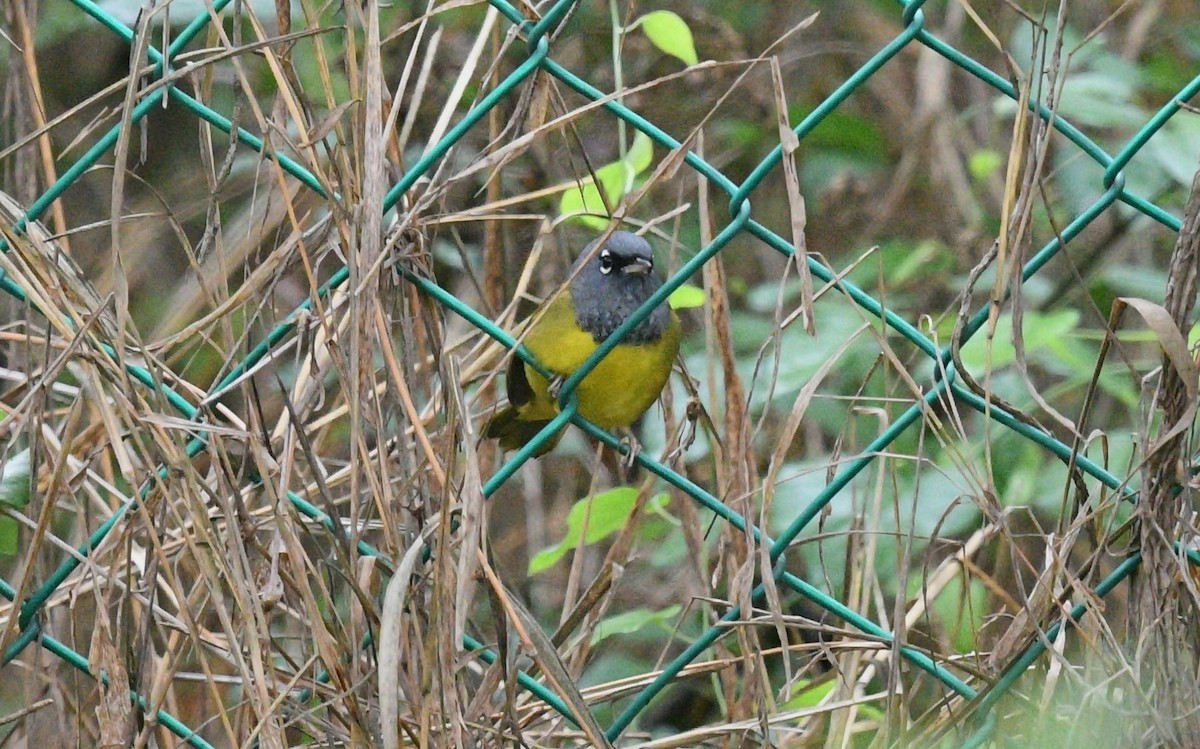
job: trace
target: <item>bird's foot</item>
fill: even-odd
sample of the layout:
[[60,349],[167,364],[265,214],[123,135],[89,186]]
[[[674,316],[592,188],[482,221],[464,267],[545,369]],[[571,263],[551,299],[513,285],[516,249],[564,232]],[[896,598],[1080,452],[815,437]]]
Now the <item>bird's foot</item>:
[[562,388],[565,381],[565,378],[561,376],[555,376],[548,382],[547,391],[553,400],[557,402]]
[[642,450],[640,443],[633,434],[632,432],[624,432],[620,441],[620,445],[624,448],[622,460],[622,465],[627,473],[632,472],[637,463],[637,459]]

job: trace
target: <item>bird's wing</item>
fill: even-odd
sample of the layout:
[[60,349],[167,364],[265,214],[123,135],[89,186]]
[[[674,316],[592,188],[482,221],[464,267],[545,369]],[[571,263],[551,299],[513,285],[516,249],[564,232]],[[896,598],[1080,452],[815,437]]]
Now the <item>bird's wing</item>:
[[551,302],[524,341],[525,346],[546,368],[557,375],[568,376],[581,366],[598,346],[591,334],[580,328],[575,315],[574,303],[569,292],[564,292]]
[[520,407],[530,402],[534,398],[534,393],[527,376],[525,368],[525,363],[520,357],[513,355],[510,360],[507,372],[506,389],[510,405],[514,407]]
[[[541,364],[555,374],[568,377],[597,348],[591,336],[579,328],[575,318],[573,303],[568,292],[563,292],[539,314],[535,314],[533,327],[524,338],[523,344]],[[539,398],[546,399],[545,384],[540,376],[519,357],[512,356],[507,371],[506,389],[509,401],[514,407],[522,407]],[[532,375],[537,382],[529,381]]]

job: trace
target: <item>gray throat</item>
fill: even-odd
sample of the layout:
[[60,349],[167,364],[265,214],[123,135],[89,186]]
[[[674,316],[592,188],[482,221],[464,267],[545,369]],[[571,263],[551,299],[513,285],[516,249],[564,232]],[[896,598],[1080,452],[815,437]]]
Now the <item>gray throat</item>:
[[[575,309],[576,320],[582,329],[590,333],[596,343],[601,343],[634,313],[661,285],[660,280],[651,274],[636,276],[603,276],[586,269],[571,285],[571,294]],[[645,344],[660,340],[669,324],[670,314],[666,305],[658,305],[648,317],[630,331],[622,342],[629,344]]]

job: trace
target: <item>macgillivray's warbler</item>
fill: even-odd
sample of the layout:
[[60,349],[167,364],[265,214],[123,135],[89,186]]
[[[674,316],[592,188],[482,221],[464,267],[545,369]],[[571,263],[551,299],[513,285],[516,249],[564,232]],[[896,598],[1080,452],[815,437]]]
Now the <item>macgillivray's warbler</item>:
[[[627,231],[614,231],[597,253],[593,251],[599,239],[591,241],[573,266],[570,286],[547,306],[524,339],[524,345],[535,358],[558,378],[566,378],[575,372],[621,323],[625,322],[662,284],[654,272],[652,248],[645,239]],[[664,303],[640,323],[581,381],[577,389],[580,415],[606,430],[627,429],[658,399],[669,377],[680,343],[680,323],[675,313]],[[549,380],[514,355],[508,369],[506,386],[509,405],[495,414],[483,428],[484,437],[498,439],[502,447],[513,451],[525,445],[560,412]],[[561,436],[561,431],[541,445],[535,455],[540,456],[553,449]]]

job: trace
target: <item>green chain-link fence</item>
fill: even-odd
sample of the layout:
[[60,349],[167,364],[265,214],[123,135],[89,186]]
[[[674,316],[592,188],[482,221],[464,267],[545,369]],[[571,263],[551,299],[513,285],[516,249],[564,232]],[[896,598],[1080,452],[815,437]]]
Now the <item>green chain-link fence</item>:
[[[1046,432],[988,402],[960,383],[950,350],[815,259],[808,258],[809,270],[911,343],[942,372],[921,401],[911,406],[855,458],[847,461],[782,532],[772,538],[700,486],[642,453],[638,463],[741,531],[750,533],[767,545],[777,581],[867,635],[892,644],[892,634],[808,582],[786,571],[783,554],[848,484],[949,394],[1135,502],[1126,482]],[[591,101],[600,101],[607,112],[671,151],[683,148],[680,141],[552,59],[552,38],[571,11],[575,0],[559,0],[539,19],[526,18],[516,6],[500,0],[490,2],[517,30],[526,47],[525,60],[493,88],[385,195],[384,210],[391,211],[420,179],[438,167],[452,147],[496,106],[541,70]],[[752,202],[756,190],[786,155],[779,145],[739,185],[691,150],[683,157],[688,167],[728,196],[731,219],[713,240],[679,269],[633,318],[614,333],[561,389],[562,416],[493,475],[484,488],[485,497],[494,494],[556,429],[571,420],[611,447],[621,448],[616,438],[576,418],[573,391],[584,376],[642,319],[739,234],[749,234],[785,256],[794,252],[791,242],[755,220]],[[1100,216],[1121,202],[1177,232],[1179,220],[1149,200],[1126,189],[1123,170],[1157,131],[1200,89],[1200,76],[1181,89],[1117,154],[1109,154],[1068,121],[1035,101],[1029,107],[1103,170],[1103,194],[1030,259],[1022,271],[1027,281]],[[233,125],[228,117],[203,104],[168,81],[146,92],[122,124],[111,129],[30,207],[21,222],[2,227],[9,239],[20,235],[81,177],[115,147],[123,127],[131,127],[169,100],[271,159],[314,192],[330,197],[319,179],[289,157],[266,148],[262,139]],[[900,10],[901,31],[793,128],[801,141],[881,68],[908,46],[923,45],[1015,101],[1018,93],[1008,81],[934,36],[925,27],[921,2],[909,2]],[[1041,655],[1060,629],[1088,613],[1082,603],[1040,637],[987,690],[955,665],[913,645],[898,643],[897,650],[910,663],[936,679],[948,694],[972,701],[980,728],[968,741],[975,746],[987,739],[995,725],[990,708]],[[85,673],[95,675],[88,659],[45,632],[41,615],[51,597],[135,506],[132,502],[106,520],[81,547],[26,596],[20,608],[19,633],[2,657],[7,665],[34,643]],[[724,626],[744,618],[741,608],[733,608],[661,670],[661,674],[640,691],[605,729],[610,740],[620,737],[655,696],[730,629]],[[187,455],[194,457],[208,449],[205,413],[211,398],[196,406],[144,368],[121,362],[134,381],[161,394],[166,402],[200,430],[187,446]],[[407,281],[535,366],[514,338],[428,277],[404,270]],[[293,312],[210,390],[214,395],[238,380],[295,334],[299,319],[310,311],[312,300]],[[173,59],[231,5],[230,0],[216,0],[208,13],[200,15],[177,36],[164,53],[150,46],[146,51],[156,79],[169,80]],[[72,0],[75,7],[132,44],[136,33],[88,0]],[[571,707],[544,683],[521,673],[520,684],[576,723]],[[1134,552],[1093,589],[1104,597],[1137,568],[1140,556]],[[157,721],[196,748],[210,745],[188,726],[159,709]],[[297,494],[288,495],[296,510],[333,528],[333,520]],[[962,344],[986,325],[991,305],[979,309],[962,332]],[[25,290],[0,268],[0,289],[29,304]],[[490,663],[498,656],[468,637],[462,646]],[[346,283],[350,274],[344,267],[322,287],[322,297]],[[0,579],[0,593],[13,602],[19,593],[6,581]],[[98,340],[101,349],[116,360],[115,342]],[[753,603],[761,603],[767,584],[754,587]],[[359,552],[376,556],[376,550],[362,542]],[[146,708],[146,696],[133,693],[132,698]],[[147,481],[142,496],[156,483]],[[165,469],[158,479],[170,482]]]

